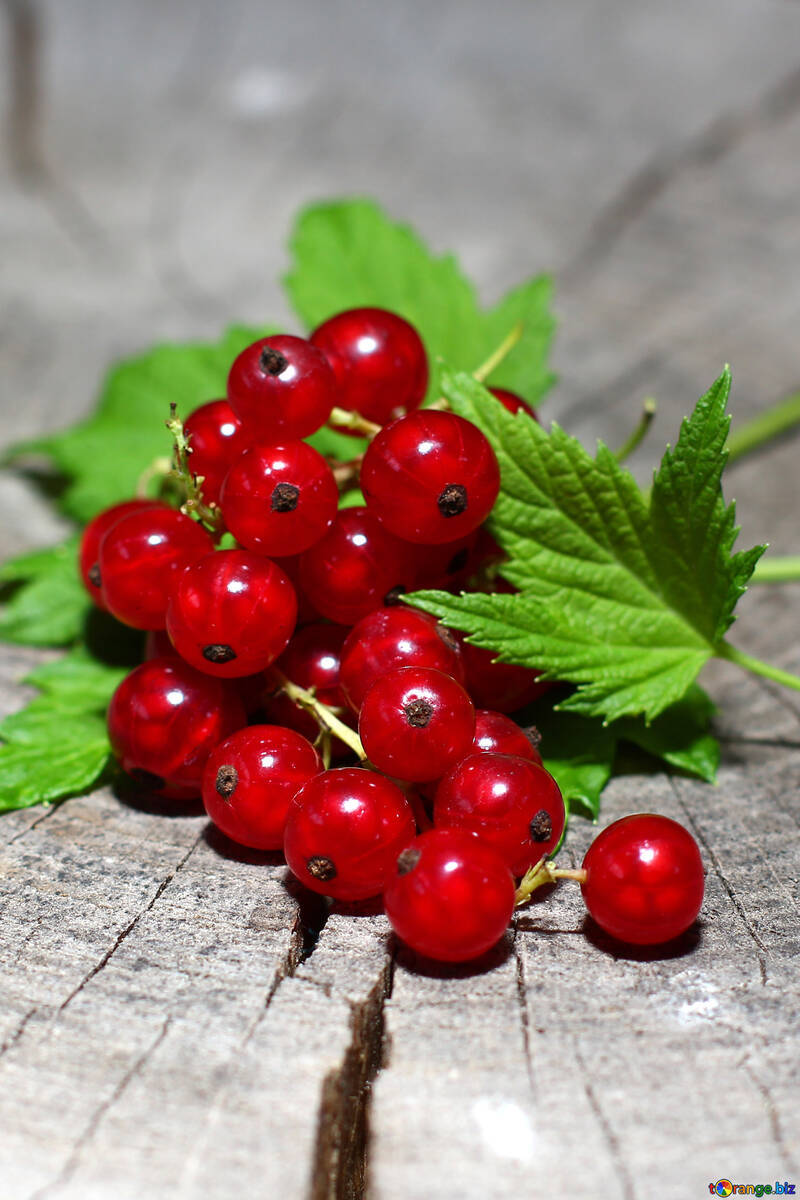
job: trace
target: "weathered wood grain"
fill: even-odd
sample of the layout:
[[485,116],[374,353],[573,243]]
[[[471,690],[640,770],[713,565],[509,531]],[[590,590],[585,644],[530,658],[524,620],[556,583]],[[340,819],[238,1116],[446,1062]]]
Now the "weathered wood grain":
[[[687,1197],[704,1193],[711,1179],[795,1179],[800,1163],[797,1129],[797,798],[800,782],[800,703],[773,685],[717,663],[703,677],[717,700],[726,761],[717,789],[660,776],[620,778],[608,792],[602,821],[648,806],[686,821],[700,840],[709,875],[700,927],[667,955],[623,955],[585,923],[578,889],[562,885],[527,911],[483,971],[434,969],[397,950],[382,914],[333,911],[286,886],[286,868],[261,856],[236,855],[192,811],[172,817],[127,806],[108,792],[0,820],[0,1176],[4,1200],[278,1197],[482,1200],[515,1194]],[[585,439],[623,440],[646,393],[658,396],[660,417],[633,464],[643,479],[685,412],[728,360],[735,368],[734,416],[749,415],[798,384],[798,6],[743,0],[538,4],[514,0],[494,10],[471,0],[396,5],[208,3],[105,5],[8,0],[0,12],[0,58],[14,57],[1,151],[0,438],[5,442],[71,421],[89,410],[103,365],[158,339],[209,336],[230,320],[290,319],[276,284],[287,223],[298,204],[333,193],[372,192],[442,248],[455,247],[488,298],[542,265],[556,267],[562,328],[555,351],[561,382],[548,411]],[[730,470],[746,538],[798,552],[796,438]],[[743,648],[798,671],[797,587],[751,591],[733,633]],[[0,555],[56,540],[65,527],[19,476],[0,476]],[[29,694],[16,683],[41,654],[0,648],[0,712],[12,711]],[[565,851],[578,862],[594,830],[576,821]]]

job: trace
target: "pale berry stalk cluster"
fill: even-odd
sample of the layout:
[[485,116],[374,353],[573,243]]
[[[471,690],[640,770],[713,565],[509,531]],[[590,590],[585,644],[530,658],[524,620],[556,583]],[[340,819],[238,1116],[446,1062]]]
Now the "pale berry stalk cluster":
[[[81,575],[94,602],[123,624],[148,632],[145,661],[121,682],[107,716],[112,749],[126,774],[169,800],[201,796],[210,818],[228,838],[256,850],[281,850],[301,883],[340,902],[357,902],[381,894],[394,930],[416,951],[445,961],[471,960],[504,935],[515,905],[560,873],[546,864],[564,832],[565,810],[560,788],[542,765],[535,736],[507,716],[547,689],[533,671],[503,664],[400,601],[404,592],[419,587],[507,587],[493,572],[501,554],[484,527],[501,487],[497,459],[477,426],[442,408],[420,409],[428,388],[428,363],[422,340],[405,319],[379,309],[358,309],[334,315],[306,339],[282,334],[254,342],[231,365],[226,398],[204,404],[181,423],[173,416],[177,466],[188,485],[182,511],[156,499],[131,499],[102,512],[85,529],[80,552]],[[606,830],[590,850],[579,876],[591,914],[613,935],[635,942],[663,941],[680,933],[696,918],[702,896],[702,865],[690,834],[665,818],[639,815]],[[371,437],[366,451],[342,463],[329,461],[305,440],[324,425]],[[340,490],[358,482],[366,503],[340,509]],[[494,392],[510,411],[533,410],[514,393]],[[218,548],[223,532],[236,547]]]

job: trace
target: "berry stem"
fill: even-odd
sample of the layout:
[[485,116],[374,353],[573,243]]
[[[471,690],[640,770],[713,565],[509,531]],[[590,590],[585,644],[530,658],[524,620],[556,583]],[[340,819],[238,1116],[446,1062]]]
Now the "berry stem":
[[172,468],[172,461],[166,455],[153,460],[139,476],[136,487],[136,499],[149,499],[149,486],[152,480],[157,479],[163,481],[169,474]]
[[203,501],[201,488],[203,477],[194,475],[189,466],[189,456],[191,452],[189,440],[184,431],[183,423],[177,414],[177,406],[174,402],[170,404],[170,417],[165,423],[173,439],[173,463],[170,475],[179,481],[184,490],[185,498],[180,510],[186,515],[196,517],[214,536],[222,531],[222,517],[219,508],[215,504],[208,505]]
[[630,456],[645,438],[656,414],[657,406],[655,398],[648,397],[643,402],[641,415],[638,423],[624,443],[613,455],[621,464]]
[[728,464],[733,462],[800,424],[800,392],[796,392],[739,427],[731,436],[728,443]]
[[382,426],[363,417],[356,412],[344,409],[337,406],[332,409],[328,422],[329,427],[343,427],[368,437],[373,437],[381,430]]
[[333,459],[328,460],[335,480],[341,493],[353,487],[357,487],[363,455],[359,455],[351,460],[340,463]]
[[790,582],[800,580],[800,555],[796,556],[774,556],[758,563],[750,580],[750,584],[765,584]]
[[522,322],[517,322],[503,340],[484,362],[479,365],[473,373],[475,379],[483,383],[500,364],[519,341],[524,331],[524,326]]
[[792,689],[800,691],[800,677],[773,666],[749,655],[739,650],[726,641],[721,641],[716,648],[717,656],[732,662],[753,673],[772,680]]
[[358,757],[361,761],[365,761],[367,757],[358,734],[343,722],[330,707],[317,699],[312,690],[304,688],[292,682],[279,669],[272,667],[272,674],[288,698],[313,715],[323,730],[336,737],[347,745]]
[[515,907],[519,907],[527,902],[535,890],[542,886],[553,883],[560,879],[569,879],[582,884],[586,881],[587,875],[586,871],[581,869],[558,868],[543,858],[528,870],[520,882],[515,894]]

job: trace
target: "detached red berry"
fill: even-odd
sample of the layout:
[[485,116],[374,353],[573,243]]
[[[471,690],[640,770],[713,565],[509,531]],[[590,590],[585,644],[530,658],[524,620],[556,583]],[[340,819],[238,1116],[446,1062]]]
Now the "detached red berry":
[[614,937],[631,944],[648,945],[668,941],[685,931],[695,920],[700,910],[704,892],[704,870],[698,846],[691,834],[680,824],[665,816],[645,813],[627,816],[613,823],[601,832],[589,848],[583,862],[586,878],[581,887],[587,909],[599,926]]
[[474,708],[468,695],[458,682],[441,671],[425,667],[404,667],[390,671],[372,685],[365,696],[360,712],[359,731],[367,757],[378,769],[395,778],[423,783],[438,778],[470,750],[475,730]]
[[515,876],[520,877],[541,858],[553,853],[563,833],[566,817],[561,791],[552,776],[542,767],[526,758],[494,753],[477,753],[464,758],[440,782],[434,802],[434,822],[437,827],[456,827],[473,832],[496,849]]
[[230,370],[227,389],[229,402],[244,426],[249,438],[267,443],[306,438],[326,422],[337,399],[337,385],[332,369],[322,352],[305,340],[291,335],[275,335],[255,342],[239,354]]
[[300,787],[323,770],[321,759],[309,741],[292,730],[272,725],[255,725],[240,730],[216,747],[207,762],[202,783],[203,802],[209,817],[222,832],[239,844],[262,850],[280,849],[290,802]]
[[255,674],[271,664],[285,648],[295,627],[297,604],[293,587],[283,571],[268,559],[243,550],[214,551],[181,574],[172,593],[167,611],[167,630],[174,647],[185,660],[200,670],[223,677],[235,677]]
[[108,710],[108,729],[112,750],[124,770],[141,784],[168,797],[182,798],[200,796],[203,771],[210,753],[220,742],[245,724],[245,713],[235,692],[222,681],[200,673],[176,657],[153,659],[140,665],[125,678],[115,691]]
[[325,356],[333,369],[339,389],[339,405],[381,425],[419,407],[426,394],[428,382],[428,363],[424,346],[416,330],[400,316],[380,308],[359,308],[342,312],[328,319],[312,333],[310,340]]
[[496,457],[487,439],[475,425],[452,413],[435,410],[423,410],[396,421],[377,434],[365,453],[360,476],[361,486],[369,509],[391,532],[412,542],[427,544],[449,543],[475,530],[490,513],[499,492],[500,476]]
[[394,869],[398,854],[412,841],[416,830],[413,812],[402,791],[391,781],[362,768],[338,768],[316,776],[297,793],[291,803],[285,829],[284,850],[288,865],[299,880],[312,890],[348,902],[366,899],[381,892]]
[[502,937],[512,916],[515,899],[514,881],[510,871],[496,851],[472,834],[456,829],[436,829],[419,835],[398,858],[393,876],[384,891],[384,903],[387,915],[398,936],[415,951],[434,959],[453,962],[467,961],[484,953]]

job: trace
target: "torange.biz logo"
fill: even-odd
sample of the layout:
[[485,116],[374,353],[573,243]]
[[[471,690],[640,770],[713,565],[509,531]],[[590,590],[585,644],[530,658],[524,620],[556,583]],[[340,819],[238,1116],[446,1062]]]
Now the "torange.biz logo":
[[714,1183],[709,1183],[709,1193],[721,1197],[730,1197],[736,1195],[751,1195],[757,1197],[776,1195],[783,1196],[795,1196],[795,1184],[777,1181],[773,1184],[736,1184],[727,1179],[721,1179]]

